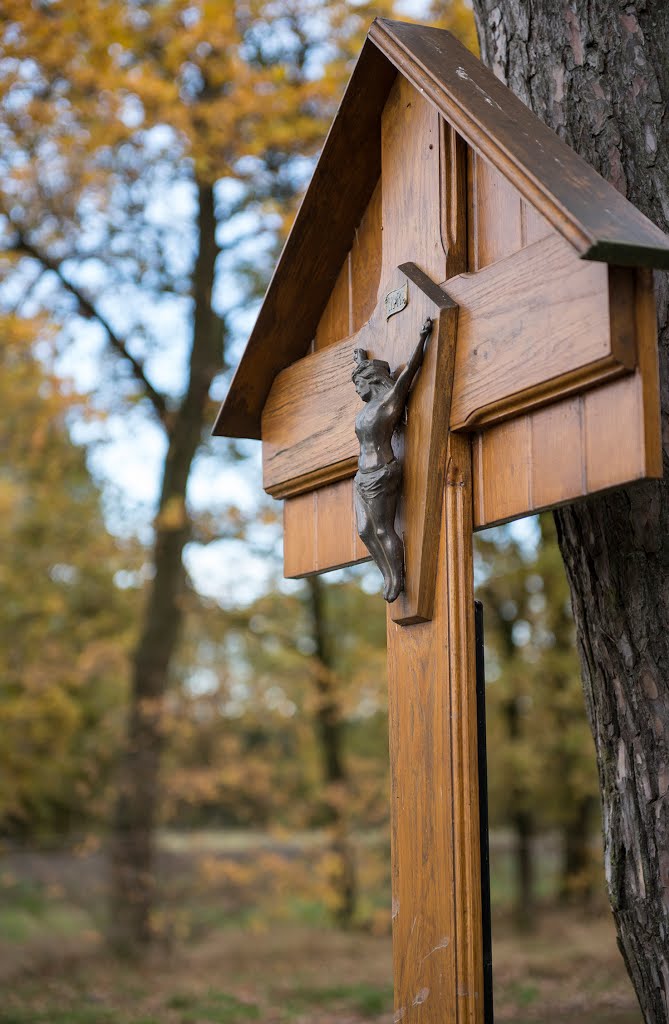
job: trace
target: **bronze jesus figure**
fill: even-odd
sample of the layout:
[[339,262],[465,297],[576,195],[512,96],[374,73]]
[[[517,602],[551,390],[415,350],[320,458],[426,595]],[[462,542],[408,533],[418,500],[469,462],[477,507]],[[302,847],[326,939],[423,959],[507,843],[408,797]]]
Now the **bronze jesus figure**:
[[396,600],[404,586],[404,544],[395,529],[395,519],[402,478],[402,469],[393,452],[392,437],[403,414],[411,386],[423,360],[425,344],[432,330],[432,321],[429,317],[423,324],[419,342],[405,367],[395,381],[387,361],[368,359],[366,350],[356,349],[353,356],[357,365],[352,375],[357,393],[366,404],[356,417],[355,429],[360,445],[358,468],[354,481],[354,496],[357,531],[383,575],[384,583],[383,596],[388,603]]

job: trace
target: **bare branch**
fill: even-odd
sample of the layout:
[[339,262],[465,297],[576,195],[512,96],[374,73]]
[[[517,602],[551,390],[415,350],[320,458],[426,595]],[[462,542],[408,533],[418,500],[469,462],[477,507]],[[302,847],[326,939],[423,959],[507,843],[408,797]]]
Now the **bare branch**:
[[98,322],[107,335],[112,349],[128,363],[135,379],[141,386],[163,425],[168,426],[169,412],[167,398],[155,388],[146,376],[142,363],[131,354],[124,339],[119,336],[106,318],[89,298],[72,282],[64,275],[61,265],[34,245],[14,223],[18,235],[13,247],[15,251],[21,252],[39,262],[43,268],[55,274],[63,287],[67,291],[76,299],[80,312],[85,316]]

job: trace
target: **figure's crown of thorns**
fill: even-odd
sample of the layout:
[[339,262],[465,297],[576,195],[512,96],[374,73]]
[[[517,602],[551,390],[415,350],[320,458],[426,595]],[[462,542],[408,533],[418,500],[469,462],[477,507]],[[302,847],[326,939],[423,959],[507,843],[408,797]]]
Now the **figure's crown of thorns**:
[[386,361],[377,359],[369,359],[367,351],[361,348],[356,348],[353,355],[356,367],[352,374],[352,379],[360,378],[367,379],[379,376],[392,378],[389,364]]

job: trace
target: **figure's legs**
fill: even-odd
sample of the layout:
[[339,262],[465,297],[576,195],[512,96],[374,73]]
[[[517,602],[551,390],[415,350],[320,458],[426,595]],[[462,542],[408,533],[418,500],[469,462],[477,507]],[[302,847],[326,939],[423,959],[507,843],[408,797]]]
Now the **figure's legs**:
[[395,601],[403,588],[404,580],[404,548],[403,541],[396,532],[393,526],[389,532],[385,532],[382,541],[390,570],[389,578],[387,586],[384,590],[384,597],[389,602]]
[[389,553],[384,543],[385,530],[380,524],[373,521],[370,508],[360,495],[357,486],[354,484],[354,503],[357,531],[367,548],[375,563],[382,573],[384,581],[384,598],[388,599],[387,595],[391,592],[394,583],[391,563],[389,559]]

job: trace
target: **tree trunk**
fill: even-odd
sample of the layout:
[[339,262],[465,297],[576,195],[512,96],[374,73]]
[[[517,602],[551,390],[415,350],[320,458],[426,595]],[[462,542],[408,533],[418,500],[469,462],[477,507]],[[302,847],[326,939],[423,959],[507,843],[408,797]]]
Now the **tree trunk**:
[[193,277],[194,307],[193,335],[187,391],[169,426],[169,440],[155,529],[154,576],[149,588],[133,662],[126,747],[121,760],[118,796],[111,847],[111,942],[120,952],[134,951],[149,944],[153,936],[152,917],[156,897],[155,876],[155,832],[159,802],[159,772],[163,730],[164,697],[182,618],[182,599],[185,577],[181,556],[191,528],[185,500],[189,473],[205,427],[210,384],[222,365],[221,325],[211,306],[216,256],[214,197],[212,187],[205,184],[198,189],[198,248]]
[[534,831],[532,815],[527,811],[517,810],[511,816],[515,842],[514,852],[515,864],[515,896],[514,919],[517,927],[523,931],[532,930],[535,924],[534,875],[533,841]]
[[316,681],[318,699],[316,717],[325,792],[323,803],[324,815],[333,835],[331,849],[335,857],[330,883],[336,896],[335,920],[343,927],[350,925],[354,916],[356,904],[356,879],[354,851],[348,833],[345,807],[347,780],[343,757],[343,733],[339,707],[334,686],[333,658],[327,631],[323,583],[316,575],[306,579],[313,628],[315,655],[318,666]]
[[[534,819],[529,807],[529,801],[524,774],[516,769],[510,783],[508,798],[509,804],[509,818],[514,834],[514,846],[513,850],[515,883],[514,902],[514,919],[519,930],[527,931],[533,928],[535,923],[534,874],[533,844],[534,828]],[[502,706],[507,726],[508,743],[512,750],[522,741],[522,725],[519,707],[519,697],[516,693]],[[511,624],[504,622],[509,651],[513,650]]]
[[562,834],[563,842],[560,890],[560,901],[564,904],[572,903],[581,907],[588,906],[592,899],[594,888],[594,866],[591,846],[594,810],[596,805],[592,797],[587,796],[576,801],[570,818],[563,827]]
[[[669,629],[669,494],[665,482],[644,484],[581,502],[555,513],[559,539],[571,589],[587,708],[596,745],[603,810],[606,877],[621,948],[647,1024],[669,1021]],[[669,119],[665,116],[669,95],[669,4],[664,0],[474,0],[483,59],[540,117],[665,231],[669,226]],[[667,353],[669,342],[667,275],[656,274],[664,428],[669,408]],[[665,428],[665,459],[669,442]]]

